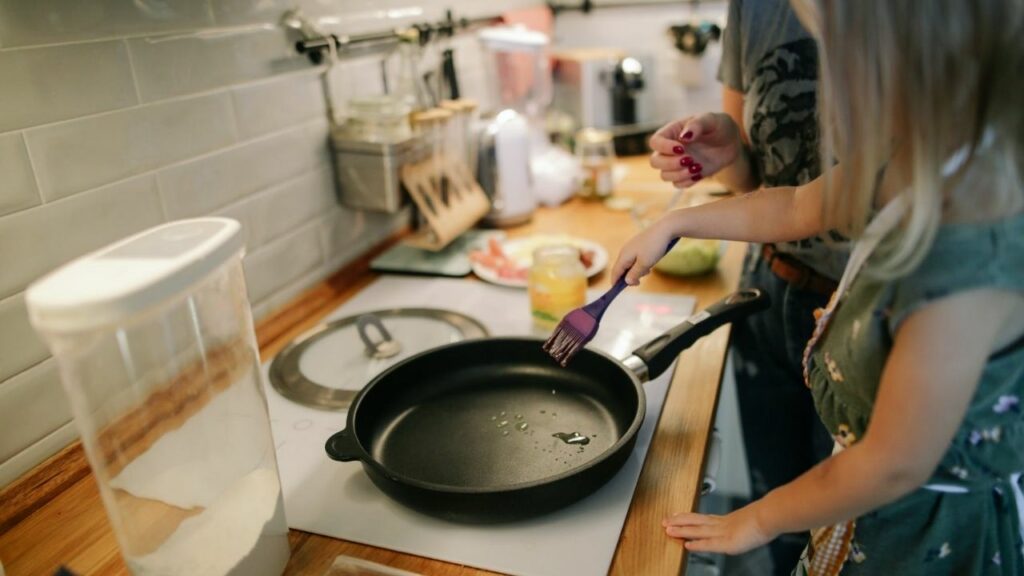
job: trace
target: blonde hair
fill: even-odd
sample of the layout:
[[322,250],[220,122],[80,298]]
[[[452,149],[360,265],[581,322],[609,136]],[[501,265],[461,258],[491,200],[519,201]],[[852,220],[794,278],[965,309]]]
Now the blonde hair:
[[[875,194],[881,170],[892,171],[911,207],[898,232],[886,238],[869,273],[880,278],[896,278],[914,269],[929,251],[951,194],[970,193],[994,213],[1020,200],[1024,133],[1024,0],[791,0],[797,15],[817,41],[821,66],[822,157],[827,166],[838,161],[842,175],[825,180],[824,216],[839,232],[855,238],[862,233],[874,210]],[[952,179],[943,180],[942,167],[955,151],[966,148],[967,160]],[[979,143],[991,140],[979,156]]]

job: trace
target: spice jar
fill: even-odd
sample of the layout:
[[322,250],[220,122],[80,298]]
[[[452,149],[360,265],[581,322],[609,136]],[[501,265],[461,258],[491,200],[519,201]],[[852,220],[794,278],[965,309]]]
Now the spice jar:
[[615,161],[615,154],[612,139],[612,135],[609,131],[587,128],[578,132],[576,136],[576,155],[581,165],[583,176],[579,196],[588,199],[605,199],[612,195],[613,189],[613,181],[612,172]]
[[584,305],[586,296],[587,278],[585,269],[580,259],[579,249],[569,245],[550,245],[538,248],[534,251],[533,259],[528,278],[528,288],[532,319],[536,328],[547,331],[554,329],[564,316],[574,309]]

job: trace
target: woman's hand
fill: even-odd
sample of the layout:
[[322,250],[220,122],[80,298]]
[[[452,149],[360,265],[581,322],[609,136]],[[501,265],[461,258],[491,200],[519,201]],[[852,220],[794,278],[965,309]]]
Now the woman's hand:
[[681,513],[665,519],[662,523],[668,536],[682,539],[686,548],[691,551],[723,553],[733,555],[740,554],[770,542],[775,537],[766,532],[760,525],[753,505],[749,505],[724,516],[708,515],[692,513]]
[[652,167],[661,171],[661,178],[679,188],[685,188],[706,177],[710,177],[731,164],[741,155],[743,143],[739,128],[727,113],[708,113],[675,121],[659,129],[651,138],[649,144],[654,152],[649,163]]
[[628,241],[620,251],[612,271],[612,278],[617,279],[624,275],[628,285],[637,285],[641,277],[649,273],[651,268],[663,257],[669,244],[675,237],[667,217],[663,217]]

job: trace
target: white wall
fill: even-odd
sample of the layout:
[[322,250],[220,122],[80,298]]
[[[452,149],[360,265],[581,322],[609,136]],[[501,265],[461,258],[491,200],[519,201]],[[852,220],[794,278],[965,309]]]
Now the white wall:
[[[75,435],[53,362],[27,322],[23,293],[33,280],[66,261],[136,231],[170,220],[212,214],[232,216],[244,223],[247,245],[245,265],[250,297],[257,317],[263,316],[357,256],[403,224],[405,218],[344,209],[336,201],[326,140],[328,127],[317,69],[292,49],[292,40],[277,24],[282,12],[296,4],[326,28],[341,33],[376,31],[405,23],[439,19],[447,7],[460,16],[486,15],[535,1],[293,0],[198,0],[183,2],[129,2],[121,0],[0,0],[0,419],[0,485],[4,485],[72,441]],[[380,90],[375,58],[344,61],[333,75],[339,85],[360,94]],[[475,66],[472,52],[464,49],[460,65]]]

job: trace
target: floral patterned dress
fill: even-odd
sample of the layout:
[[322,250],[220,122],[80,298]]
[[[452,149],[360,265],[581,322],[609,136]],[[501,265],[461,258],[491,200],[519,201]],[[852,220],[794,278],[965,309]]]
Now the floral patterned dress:
[[[795,574],[890,575],[1024,575],[1024,547],[1021,524],[1024,513],[1024,483],[1020,475],[1024,465],[1024,337],[991,355],[964,420],[929,483],[896,501],[847,523],[812,532],[812,541],[796,569]],[[864,436],[870,420],[883,368],[900,324],[915,311],[933,301],[962,291],[988,287],[1024,292],[1024,214],[994,223],[943,225],[932,249],[917,271],[895,282],[880,282],[860,274],[851,284],[829,319],[820,340],[808,352],[806,377],[821,419],[840,446],[850,446]]]

